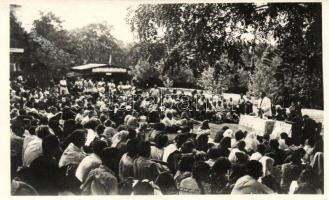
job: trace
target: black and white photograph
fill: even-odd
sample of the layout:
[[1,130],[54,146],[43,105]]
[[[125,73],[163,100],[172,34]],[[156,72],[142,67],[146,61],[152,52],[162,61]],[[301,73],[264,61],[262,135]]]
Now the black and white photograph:
[[3,114],[2,118],[8,119],[8,126],[2,134],[8,136],[9,149],[3,160],[9,160],[8,179],[4,180],[11,196],[23,196],[150,195],[193,195],[282,194],[291,195],[304,194],[323,195],[327,192],[325,188],[324,146],[324,110],[325,105],[323,59],[324,37],[323,2],[281,2],[261,1],[239,2],[209,2],[105,1],[68,0],[64,1],[13,1],[8,4],[8,62],[1,66],[7,69],[9,80],[2,80],[9,88],[1,91],[8,94],[8,116]]

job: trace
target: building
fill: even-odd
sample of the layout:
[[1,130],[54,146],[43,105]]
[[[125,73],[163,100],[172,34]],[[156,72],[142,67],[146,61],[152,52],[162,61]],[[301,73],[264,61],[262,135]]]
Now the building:
[[110,64],[90,63],[86,64],[72,67],[70,72],[66,75],[69,77],[76,77],[78,76],[86,78],[91,78],[96,80],[99,79],[104,78],[105,80],[109,80],[111,79],[115,81],[114,82],[131,80],[130,69],[126,67],[121,67],[114,65]]

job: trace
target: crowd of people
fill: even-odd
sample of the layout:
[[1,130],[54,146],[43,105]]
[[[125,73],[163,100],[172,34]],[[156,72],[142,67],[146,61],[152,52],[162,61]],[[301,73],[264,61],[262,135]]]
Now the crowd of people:
[[188,194],[296,194],[300,193],[315,194],[323,194],[323,139],[311,125],[303,118],[301,124],[301,140],[294,140],[285,133],[281,133],[279,138],[271,139],[269,135],[259,136],[252,132],[234,130],[228,126],[224,126],[219,130],[212,130],[209,122],[216,121],[233,123],[238,121],[240,114],[253,114],[251,98],[241,98],[237,104],[231,99],[227,100],[221,95],[206,96],[202,92],[194,91],[190,94],[175,91],[161,90],[156,86],[149,89],[139,89],[129,82],[116,84],[112,81],[108,82],[103,79],[96,81],[80,78],[74,81],[63,80],[46,88],[29,87],[21,76],[11,81],[10,100],[11,156],[11,195],[165,195]]

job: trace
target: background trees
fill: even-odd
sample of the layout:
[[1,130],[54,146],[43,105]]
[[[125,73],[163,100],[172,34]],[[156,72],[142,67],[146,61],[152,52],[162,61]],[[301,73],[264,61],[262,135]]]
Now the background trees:
[[[292,100],[300,100],[307,107],[323,108],[322,39],[322,12],[320,3],[280,3],[254,4],[250,3],[228,4],[205,3],[201,4],[146,4],[140,5],[134,10],[128,10],[127,21],[138,37],[138,41],[131,44],[125,44],[113,37],[111,25],[104,23],[90,24],[74,30],[68,31],[63,28],[61,19],[52,13],[40,13],[40,17],[34,21],[31,32],[26,32],[15,17],[15,6],[11,8],[10,19],[11,46],[25,48],[25,53],[21,55],[13,55],[10,59],[18,59],[27,73],[33,74],[37,71],[47,72],[42,74],[46,76],[60,76],[71,66],[89,62],[97,62],[106,63],[112,54],[112,63],[117,65],[131,67],[135,80],[144,86],[156,83],[161,85],[168,80],[175,87],[200,87],[214,91],[241,93],[249,92],[253,95],[258,95],[260,91],[266,91],[271,96],[275,103],[288,106]],[[42,80],[49,80],[39,77],[35,78]]]
[[[322,52],[321,3],[271,3],[262,5],[248,4],[167,4],[141,5],[129,16],[132,31],[136,32],[141,42],[155,43],[160,41],[167,47],[163,58],[164,62],[164,72],[170,77],[174,69],[186,66],[191,70],[201,86],[209,89],[208,84],[215,86],[219,89],[223,88],[227,91],[236,93],[249,91],[254,95],[258,95],[260,91],[267,91],[276,103],[287,106],[293,100],[300,100],[306,107],[323,107],[322,58]],[[214,78],[213,84],[209,84],[209,78]]]

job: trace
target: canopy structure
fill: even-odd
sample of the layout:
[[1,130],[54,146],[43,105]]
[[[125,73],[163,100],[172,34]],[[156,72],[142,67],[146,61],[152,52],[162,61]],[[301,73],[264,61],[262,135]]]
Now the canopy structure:
[[100,67],[106,66],[107,64],[91,63],[88,64],[77,66],[72,67],[73,70],[87,70]]
[[126,67],[122,67],[110,64],[98,63],[89,63],[87,64],[71,67],[71,72],[67,75],[71,77],[74,76],[85,76],[89,77],[98,78],[102,77],[107,78],[117,79],[118,81],[122,80],[126,80],[130,79],[130,72],[129,74],[130,69]]

